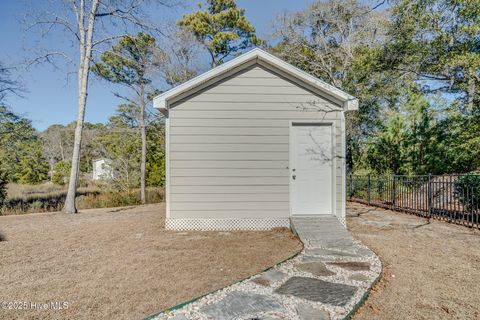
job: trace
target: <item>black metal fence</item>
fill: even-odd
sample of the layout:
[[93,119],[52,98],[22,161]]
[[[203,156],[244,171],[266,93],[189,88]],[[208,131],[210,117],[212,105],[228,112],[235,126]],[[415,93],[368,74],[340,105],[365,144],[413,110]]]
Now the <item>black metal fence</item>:
[[399,175],[384,176],[362,175],[349,175],[347,179],[347,193],[349,200],[371,205],[409,213],[431,218],[436,218],[472,227],[480,228],[480,213],[479,209],[480,193],[480,175],[473,175],[444,175],[440,176],[428,175],[407,176]]

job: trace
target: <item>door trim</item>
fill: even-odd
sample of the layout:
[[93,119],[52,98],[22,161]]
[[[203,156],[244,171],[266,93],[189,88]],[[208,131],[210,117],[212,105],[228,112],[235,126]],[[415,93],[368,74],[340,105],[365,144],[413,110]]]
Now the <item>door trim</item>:
[[310,123],[313,125],[326,125],[331,127],[332,134],[331,137],[333,159],[332,160],[332,186],[331,184],[332,194],[331,204],[332,210],[332,215],[336,216],[336,198],[337,194],[336,179],[336,165],[337,161],[336,138],[336,122],[327,120],[289,120],[289,161],[288,166],[289,192],[289,209],[290,217],[295,216],[292,209],[293,198],[292,187],[292,173],[291,171],[293,155],[293,140],[292,129],[295,124],[305,125]]

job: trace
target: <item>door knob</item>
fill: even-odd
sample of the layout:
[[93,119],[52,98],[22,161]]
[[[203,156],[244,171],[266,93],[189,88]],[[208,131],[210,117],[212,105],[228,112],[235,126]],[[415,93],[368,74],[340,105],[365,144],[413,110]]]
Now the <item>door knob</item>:
[[293,180],[295,180],[296,179],[296,175],[292,175]]

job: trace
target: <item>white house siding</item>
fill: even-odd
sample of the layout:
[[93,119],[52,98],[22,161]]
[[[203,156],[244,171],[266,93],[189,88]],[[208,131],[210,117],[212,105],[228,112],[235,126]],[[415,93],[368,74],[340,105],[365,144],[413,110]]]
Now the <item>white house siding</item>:
[[[240,218],[246,219],[259,218],[286,218],[290,217],[289,206],[289,122],[297,120],[303,121],[308,120],[334,122],[336,143],[335,147],[337,156],[342,156],[341,111],[339,106],[258,65],[256,65],[201,92],[177,102],[171,106],[169,113],[170,218],[184,219],[201,218],[225,219]],[[342,218],[342,192],[344,185],[342,170],[343,162],[340,158],[336,162],[336,215]],[[325,111],[312,110],[310,102],[323,106]]]

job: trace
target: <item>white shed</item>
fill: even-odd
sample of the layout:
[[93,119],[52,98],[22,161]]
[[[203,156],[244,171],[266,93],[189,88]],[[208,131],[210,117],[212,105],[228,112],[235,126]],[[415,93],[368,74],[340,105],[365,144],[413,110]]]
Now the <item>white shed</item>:
[[111,164],[111,159],[101,158],[100,159],[96,159],[92,161],[92,168],[93,166],[92,175],[92,180],[96,181],[99,180],[108,180],[113,178],[113,171],[110,164]]
[[276,227],[289,227],[291,216],[320,215],[335,215],[345,226],[345,125],[344,112],[358,109],[358,101],[348,94],[314,77],[260,49],[254,49],[154,98],[154,105],[166,116],[166,228],[171,229],[223,230],[270,229]]

